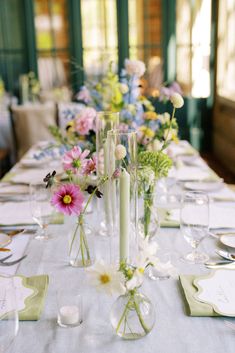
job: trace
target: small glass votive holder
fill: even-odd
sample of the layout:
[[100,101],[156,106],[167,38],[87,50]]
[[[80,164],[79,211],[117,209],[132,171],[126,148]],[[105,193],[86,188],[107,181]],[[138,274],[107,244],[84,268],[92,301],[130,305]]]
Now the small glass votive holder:
[[82,323],[83,319],[83,314],[82,299],[81,295],[68,292],[69,291],[62,290],[61,291],[57,291],[57,299],[58,313],[57,322],[59,326],[68,328],[69,327],[74,327],[78,326]]

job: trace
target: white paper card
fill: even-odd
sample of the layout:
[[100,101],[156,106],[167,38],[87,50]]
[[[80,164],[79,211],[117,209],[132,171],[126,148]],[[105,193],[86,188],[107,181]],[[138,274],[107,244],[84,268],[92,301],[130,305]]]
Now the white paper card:
[[199,291],[194,295],[195,299],[196,299],[202,302],[210,304],[213,308],[215,312],[225,316],[235,316],[235,271],[230,269],[219,269],[212,272],[209,276],[202,278],[197,279],[193,282]]

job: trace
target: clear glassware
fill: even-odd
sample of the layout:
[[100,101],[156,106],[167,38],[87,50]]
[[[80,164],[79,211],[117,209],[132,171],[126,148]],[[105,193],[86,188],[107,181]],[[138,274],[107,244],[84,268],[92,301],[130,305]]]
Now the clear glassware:
[[18,331],[19,325],[16,296],[16,291],[14,285],[13,278],[9,276],[1,276],[4,283],[0,285],[0,353],[6,352],[8,348],[11,344],[16,336]]
[[138,212],[138,225],[139,235],[144,238],[148,236],[150,239],[154,238],[157,234],[159,230],[159,219],[157,207],[156,202],[157,198],[155,193],[153,193],[146,191],[141,194],[138,200],[139,201]]
[[83,322],[83,315],[82,296],[78,294],[73,292],[70,287],[70,289],[65,290],[67,289],[58,290],[57,293],[57,299],[58,313],[57,322],[59,326],[67,328],[70,327],[75,327],[79,325]]
[[[107,136],[108,131],[113,130],[118,128],[119,122],[119,112],[102,111],[97,113],[96,120],[96,143],[97,165],[97,172],[98,178],[102,178],[104,176],[108,174],[108,165],[107,163],[108,159]],[[99,229],[98,234],[104,236],[110,235],[109,228],[110,221],[109,208],[109,203],[108,186],[106,182],[102,188],[103,196],[101,200],[97,200],[97,205],[101,216],[101,220]]]
[[30,186],[30,202],[31,214],[34,221],[39,225],[39,229],[34,239],[43,240],[47,240],[51,237],[48,233],[47,228],[50,223],[54,210],[51,204],[51,190],[46,188],[45,185],[38,183],[31,183]]
[[155,310],[153,305],[149,298],[142,294],[137,291],[128,291],[125,295],[119,296],[113,305],[110,314],[110,318],[111,324],[117,335],[125,339],[133,340],[141,338],[145,336],[153,329],[155,322]]
[[183,257],[183,261],[184,260],[192,264],[203,263],[208,260],[208,256],[205,254],[198,251],[197,249],[202,240],[208,235],[209,229],[209,199],[208,195],[203,192],[195,191],[185,193],[182,199],[182,203],[180,215],[180,228],[183,235],[186,241],[190,244],[194,251],[190,253]]
[[[70,221],[68,223],[66,222],[69,226],[69,262],[71,266],[76,267],[87,267],[92,265],[92,255],[91,257],[92,252],[91,243],[89,237],[87,233],[87,229],[88,225],[85,223],[84,218],[81,214],[79,217],[71,216],[69,217]],[[89,231],[90,234],[90,228]]]

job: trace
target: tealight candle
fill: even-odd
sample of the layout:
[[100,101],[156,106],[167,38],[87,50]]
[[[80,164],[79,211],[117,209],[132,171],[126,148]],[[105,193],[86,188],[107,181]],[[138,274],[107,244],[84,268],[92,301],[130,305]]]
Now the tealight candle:
[[80,321],[79,318],[79,311],[78,307],[74,305],[72,306],[66,305],[68,306],[62,306],[59,310],[59,319],[61,324],[64,325],[72,325],[76,324]]
[[82,307],[82,297],[79,295],[71,293],[66,290],[62,290],[57,292],[58,314],[57,323],[62,327],[72,327],[77,326],[81,324],[83,320]]

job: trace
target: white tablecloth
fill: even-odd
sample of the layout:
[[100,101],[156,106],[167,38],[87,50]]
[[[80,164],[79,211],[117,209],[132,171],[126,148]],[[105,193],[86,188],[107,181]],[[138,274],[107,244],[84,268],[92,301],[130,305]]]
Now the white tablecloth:
[[[156,309],[156,323],[151,333],[146,337],[137,341],[124,341],[115,335],[109,321],[109,314],[111,306],[115,299],[98,293],[87,283],[84,269],[74,268],[68,265],[68,235],[69,229],[65,224],[58,226],[49,226],[54,238],[47,242],[41,242],[31,239],[28,245],[27,252],[28,256],[18,267],[17,273],[27,276],[31,276],[39,274],[48,274],[50,279],[49,289],[41,319],[36,322],[20,322],[19,333],[8,353],[16,353],[20,352],[29,353],[112,353],[183,353],[219,353],[223,352],[234,353],[234,332],[224,324],[224,319],[220,317],[190,317],[186,315],[184,297],[178,280],[171,279],[163,281],[153,281],[147,278],[141,290],[152,300]],[[84,306],[84,322],[77,328],[63,329],[57,325],[56,290],[68,287],[72,291],[82,294]],[[183,238],[179,229],[171,229],[162,229],[158,235],[157,240],[162,250],[171,252],[174,264],[178,267],[181,274],[202,274],[210,272],[201,265],[189,265],[178,260],[181,256],[191,250]],[[95,250],[93,255],[106,257],[109,251],[109,238],[100,237],[95,234],[101,220],[97,218],[97,212],[93,212],[88,218],[89,224],[93,226],[93,231],[89,238]],[[219,259],[213,250],[220,245],[215,238],[209,237],[201,243],[201,248],[209,254],[212,259]]]

